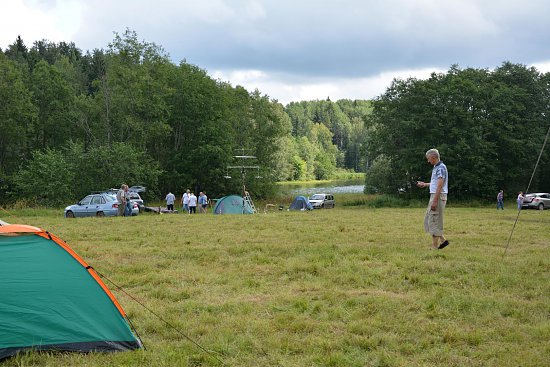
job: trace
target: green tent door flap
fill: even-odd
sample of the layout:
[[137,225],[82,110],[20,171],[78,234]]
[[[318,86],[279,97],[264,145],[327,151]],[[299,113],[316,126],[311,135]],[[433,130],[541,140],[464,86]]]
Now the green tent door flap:
[[141,343],[131,330],[125,314],[118,302],[94,270],[64,242],[54,235],[35,227],[16,225],[0,226],[0,360],[14,355],[22,350],[46,350],[88,352],[111,352],[137,349],[141,347]]

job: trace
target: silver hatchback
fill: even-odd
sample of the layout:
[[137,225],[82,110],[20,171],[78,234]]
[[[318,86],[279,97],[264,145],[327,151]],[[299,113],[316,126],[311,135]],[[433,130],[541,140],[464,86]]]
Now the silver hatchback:
[[325,208],[334,208],[335,204],[334,196],[331,194],[315,194],[309,198],[309,201],[312,205],[314,209]]
[[522,209],[535,208],[541,210],[550,209],[550,193],[531,193],[525,195],[522,205]]

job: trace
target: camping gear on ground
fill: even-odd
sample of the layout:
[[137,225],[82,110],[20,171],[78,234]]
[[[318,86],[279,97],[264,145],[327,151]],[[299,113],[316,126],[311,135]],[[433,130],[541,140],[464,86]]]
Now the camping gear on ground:
[[37,227],[22,225],[0,225],[0,360],[14,355],[21,351],[28,350],[68,351],[81,352],[110,352],[131,350],[141,348],[142,344],[131,330],[129,321],[119,303],[111,292],[99,277],[97,272],[90,266],[62,240],[54,235]]
[[297,196],[291,204],[289,208],[289,210],[301,210],[303,211],[308,210],[313,210],[313,207],[307,198],[303,196]]
[[243,200],[242,196],[234,195],[229,195],[217,200],[213,213],[216,214],[252,214],[255,212],[247,200]]

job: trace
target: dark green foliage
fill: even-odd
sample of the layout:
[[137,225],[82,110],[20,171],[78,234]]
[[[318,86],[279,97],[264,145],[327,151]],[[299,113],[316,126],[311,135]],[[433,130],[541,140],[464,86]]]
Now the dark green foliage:
[[[405,192],[412,196],[424,194],[413,184],[417,180],[428,181],[431,168],[425,161],[424,152],[433,147],[438,148],[450,172],[449,189],[453,197],[460,199],[477,198],[492,198],[499,188],[511,193],[525,190],[548,127],[548,96],[547,76],[542,75],[532,68],[506,63],[492,72],[482,69],[460,69],[453,67],[445,74],[434,74],[427,80],[395,80],[389,89],[374,104],[374,110],[366,144],[370,162],[379,157],[384,157],[379,163],[375,162],[367,172],[366,190],[390,193]],[[549,167],[541,165],[530,190],[550,190],[543,178],[548,176]],[[548,149],[543,156],[548,159]],[[383,162],[385,168],[378,167]]]
[[[116,34],[107,50],[95,50],[84,54],[72,44],[38,41],[28,50],[20,37],[0,57],[0,95],[4,103],[0,107],[0,127],[4,128],[0,140],[0,177],[5,192],[20,168],[34,172],[31,160],[31,152],[62,155],[71,166],[75,175],[73,185],[64,196],[76,198],[91,191],[102,190],[122,183],[147,185],[155,195],[162,196],[170,190],[179,196],[184,189],[205,190],[213,197],[242,192],[241,172],[231,172],[235,179],[225,180],[227,166],[242,164],[233,156],[244,154],[258,157],[249,164],[261,167],[246,174],[247,189],[257,197],[265,197],[274,193],[274,181],[290,179],[295,176],[292,161],[295,152],[291,134],[291,122],[282,105],[257,91],[253,92],[212,79],[205,70],[185,62],[175,66],[163,49],[154,44],[139,40],[135,32],[127,30],[122,35]],[[315,156],[319,155],[318,149],[311,152],[308,171],[313,178]],[[52,192],[39,201],[53,203]],[[18,193],[28,195],[19,181]],[[322,162],[336,162],[331,158]],[[329,172],[332,166],[323,170]]]
[[19,171],[19,173],[14,178],[17,193],[20,198],[42,205],[60,205],[69,201],[74,195],[75,170],[71,163],[67,161],[63,155],[58,151],[48,149],[43,152],[38,151],[34,152],[32,158],[27,166]]
[[[550,74],[540,74],[534,69],[507,63],[493,71],[452,67],[447,74],[433,74],[429,80],[396,80],[377,101],[328,100],[291,103],[285,107],[265,95],[213,79],[205,70],[183,61],[176,66],[161,47],[138,39],[136,32],[126,30],[122,35],[116,34],[107,49],[83,53],[73,43],[37,41],[29,49],[20,37],[0,55],[0,181],[0,202],[31,196],[33,181],[26,183],[17,176],[36,177],[39,168],[36,164],[61,155],[57,169],[74,176],[73,185],[59,193],[51,190],[36,197],[40,202],[55,203],[57,194],[76,198],[91,191],[100,190],[123,183],[148,185],[152,194],[161,197],[170,190],[179,196],[187,188],[197,191],[206,190],[211,198],[242,192],[241,171],[227,171],[227,167],[244,164],[261,167],[245,173],[246,186],[255,198],[267,197],[275,191],[274,181],[320,179],[331,179],[339,169],[361,172],[369,169],[366,179],[366,191],[418,196],[422,192],[414,187],[414,180],[427,180],[431,167],[424,161],[424,152],[431,147],[439,148],[451,174],[450,189],[456,199],[493,197],[498,188],[507,192],[525,190],[547,128]],[[544,152],[530,190],[550,191],[550,153]],[[243,162],[233,156],[254,155],[256,160]],[[223,179],[228,172],[234,178]],[[18,190],[12,191],[14,181]]]
[[11,175],[18,170],[22,162],[29,158],[29,140],[32,136],[32,131],[28,127],[33,125],[37,118],[37,109],[32,101],[30,92],[25,85],[24,75],[19,68],[2,54],[0,54],[0,148],[0,178],[5,175]]

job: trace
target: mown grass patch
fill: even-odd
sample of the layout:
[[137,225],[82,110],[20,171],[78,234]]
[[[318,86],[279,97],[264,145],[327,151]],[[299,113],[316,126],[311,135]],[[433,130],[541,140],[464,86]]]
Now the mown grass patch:
[[[504,256],[504,249],[517,213],[511,210],[448,207],[445,227],[452,245],[442,251],[429,250],[430,238],[421,230],[425,203],[420,207],[374,208],[366,206],[346,206],[337,204],[335,209],[306,212],[279,211],[249,216],[179,215],[142,215],[131,218],[102,218],[64,219],[59,211],[15,211],[18,221],[50,230],[65,240],[96,269],[231,366],[519,366],[547,365],[550,352],[550,260],[550,211],[523,211],[508,251]],[[217,361],[197,348],[184,337],[107,282],[135,324],[147,348],[141,351],[103,355],[28,353],[3,362],[7,366],[220,366]]]

